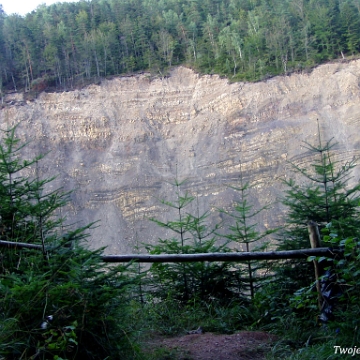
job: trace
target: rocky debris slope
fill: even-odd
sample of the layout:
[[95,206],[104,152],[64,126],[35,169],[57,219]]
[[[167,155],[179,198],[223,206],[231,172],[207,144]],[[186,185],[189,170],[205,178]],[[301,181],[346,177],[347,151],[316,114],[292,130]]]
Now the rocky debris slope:
[[[262,214],[258,219],[262,227],[271,227],[282,223],[283,209],[276,202],[283,192],[280,179],[292,176],[288,159],[303,167],[313,161],[304,147],[303,140],[316,145],[318,118],[324,140],[334,137],[338,144],[335,151],[337,160],[346,161],[360,154],[360,93],[359,88],[360,60],[347,63],[335,63],[323,65],[306,74],[295,74],[273,78],[263,82],[231,84],[218,76],[201,76],[184,67],[174,68],[168,78],[154,78],[146,74],[115,78],[83,89],[60,93],[41,93],[34,101],[25,101],[22,94],[8,94],[5,100],[7,104],[0,112],[1,128],[20,122],[19,135],[32,142],[25,150],[30,157],[36,154],[50,152],[41,165],[41,172],[46,176],[59,175],[53,187],[62,186],[66,189],[74,189],[71,204],[64,215],[80,224],[100,220],[99,227],[92,232],[91,243],[95,246],[108,246],[106,253],[133,253],[135,242],[155,242],[159,236],[165,237],[166,233],[147,220],[154,215],[162,220],[176,218],[176,212],[172,213],[158,201],[162,198],[174,199],[175,193],[168,183],[177,175],[179,179],[189,179],[181,188],[197,197],[193,210],[203,212],[209,209],[212,213],[211,221],[221,220],[215,208],[228,208],[238,195],[227,186],[238,184],[241,166],[245,180],[253,185],[251,199],[256,206],[275,203],[271,211]],[[358,168],[352,181],[359,179]]]

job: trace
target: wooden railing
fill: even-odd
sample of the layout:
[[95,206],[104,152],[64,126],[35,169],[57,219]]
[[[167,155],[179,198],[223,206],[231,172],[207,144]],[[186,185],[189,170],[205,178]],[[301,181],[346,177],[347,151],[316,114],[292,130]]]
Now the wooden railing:
[[254,252],[241,252],[219,253],[207,253],[185,254],[161,254],[157,255],[143,254],[109,255],[102,256],[103,262],[111,262],[115,263],[136,261],[146,263],[171,262],[185,262],[208,261],[212,262],[217,261],[233,261],[237,262],[253,260],[267,260],[290,259],[299,259],[303,258],[305,259],[310,256],[318,256],[333,257],[340,252],[337,250],[326,248],[317,248],[315,249],[307,249],[287,251]]
[[[184,254],[161,254],[157,255],[145,254],[104,255],[100,258],[105,262],[118,263],[135,261],[145,263],[172,262],[186,262],[207,261],[211,262],[218,261],[232,261],[239,262],[253,260],[267,260],[290,259],[305,259],[310,256],[323,256],[332,258],[341,253],[339,250],[328,248],[313,248],[311,249],[307,249],[284,251],[256,252],[240,252],[218,253],[206,253]],[[17,242],[6,241],[0,240],[0,247],[16,248],[20,249],[22,248],[42,250],[42,246],[40,245]]]
[[[309,221],[308,226],[311,249],[306,249],[283,251],[257,252],[239,252],[217,253],[170,254],[159,254],[155,255],[149,254],[135,254],[113,255],[104,255],[100,258],[105,262],[109,263],[138,262],[147,263],[192,262],[205,261],[209,262],[222,261],[227,261],[238,262],[254,260],[268,260],[291,259],[305,259],[310,256],[330,258],[334,258],[342,254],[342,250],[324,247],[320,247],[320,236],[317,224],[313,221]],[[325,272],[325,267],[329,265],[325,260],[321,263],[313,259],[315,274],[316,285],[318,296],[318,304],[320,312],[324,312],[324,305],[326,302],[321,290],[321,282],[327,280],[322,280]],[[0,247],[5,247],[19,249],[23,248],[28,249],[34,249],[43,251],[42,245],[33,244],[0,240]]]

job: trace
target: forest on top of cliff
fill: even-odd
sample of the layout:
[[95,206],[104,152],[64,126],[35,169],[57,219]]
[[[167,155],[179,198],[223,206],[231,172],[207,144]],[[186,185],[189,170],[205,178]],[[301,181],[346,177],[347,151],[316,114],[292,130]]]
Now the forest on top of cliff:
[[0,4],[0,93],[13,90],[38,91],[49,89],[65,90],[111,76],[149,70],[153,74],[166,74],[166,69],[175,65],[185,65],[205,74],[219,74],[235,81],[253,81],[265,79],[271,76],[310,69],[317,64],[334,59],[357,55],[360,50],[360,0],[145,0],[93,0],[74,3],[58,3],[50,6],[42,5],[25,16],[4,14]]

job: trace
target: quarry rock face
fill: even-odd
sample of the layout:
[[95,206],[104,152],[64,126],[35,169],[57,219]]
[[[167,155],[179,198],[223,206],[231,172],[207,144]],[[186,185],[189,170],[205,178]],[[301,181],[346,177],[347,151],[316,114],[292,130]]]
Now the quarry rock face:
[[[323,142],[333,137],[338,144],[334,149],[335,159],[343,163],[360,154],[360,90],[359,86],[360,64],[359,60],[348,63],[335,63],[323,65],[308,73],[277,77],[258,83],[231,83],[217,76],[202,76],[184,67],[174,68],[168,77],[156,78],[143,74],[102,81],[101,85],[92,85],[80,90],[58,93],[42,93],[32,101],[26,101],[23,94],[8,94],[5,99],[6,106],[0,112],[1,128],[20,123],[17,134],[31,143],[24,149],[26,157],[50,152],[41,163],[41,173],[43,177],[58,176],[51,186],[72,190],[71,203],[62,213],[70,222],[82,225],[99,220],[89,239],[91,247],[107,246],[105,253],[132,253],[136,244],[156,242],[159,237],[164,238],[174,235],[152,223],[148,218],[155,217],[163,221],[177,219],[177,211],[162,204],[161,199],[176,200],[176,192],[169,182],[188,179],[180,188],[183,194],[187,191],[196,198],[187,211],[201,214],[209,210],[209,223],[227,220],[217,212],[218,207],[229,210],[240,195],[229,186],[239,186],[241,171],[245,182],[252,184],[248,201],[258,208],[271,203],[270,210],[262,213],[257,220],[261,229],[274,227],[283,224],[285,210],[279,202],[285,188],[280,179],[293,177],[302,183],[303,179],[293,173],[288,160],[302,167],[312,164],[313,158],[303,141],[316,145],[318,140],[318,122]],[[358,181],[360,169],[356,168],[351,181]]]

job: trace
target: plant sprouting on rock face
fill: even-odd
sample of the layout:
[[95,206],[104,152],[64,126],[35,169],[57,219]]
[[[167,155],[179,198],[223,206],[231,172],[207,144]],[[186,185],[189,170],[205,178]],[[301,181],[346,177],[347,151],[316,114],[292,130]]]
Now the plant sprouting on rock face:
[[59,190],[46,193],[45,186],[50,180],[31,179],[23,174],[38,163],[41,157],[28,161],[22,161],[19,153],[23,146],[15,136],[16,127],[5,132],[5,137],[0,143],[0,224],[2,231],[1,238],[9,241],[36,244],[41,249],[13,248],[0,247],[0,358],[10,359],[76,359],[133,358],[133,351],[128,340],[126,320],[127,316],[125,295],[128,287],[132,285],[123,266],[107,267],[101,260],[102,249],[93,251],[83,247],[83,242],[87,236],[86,232],[92,225],[76,229],[60,227],[63,223],[63,219],[59,219],[54,212],[65,204],[69,195]]

